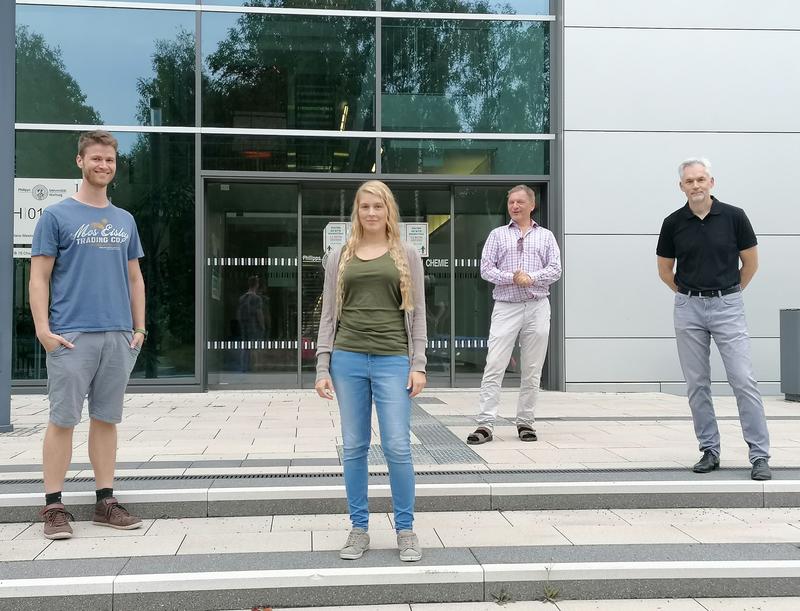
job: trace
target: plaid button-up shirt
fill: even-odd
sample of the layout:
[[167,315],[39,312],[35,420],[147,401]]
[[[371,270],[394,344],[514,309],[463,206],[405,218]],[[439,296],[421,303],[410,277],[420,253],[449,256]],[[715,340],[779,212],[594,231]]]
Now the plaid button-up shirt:
[[[494,284],[493,297],[495,301],[510,302],[521,302],[533,299],[543,299],[549,295],[549,285],[557,281],[561,276],[560,251],[553,233],[532,221],[532,228],[523,236],[519,227],[513,220],[508,225],[496,228],[489,235],[483,248],[480,271],[482,278]],[[534,280],[534,284],[529,287],[522,287],[513,283],[513,275],[518,270],[522,270]]]

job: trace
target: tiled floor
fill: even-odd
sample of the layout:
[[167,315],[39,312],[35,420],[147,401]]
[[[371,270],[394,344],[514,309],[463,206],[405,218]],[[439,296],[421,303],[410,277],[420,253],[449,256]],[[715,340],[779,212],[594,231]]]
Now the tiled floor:
[[[800,509],[765,509],[683,509],[445,512],[418,512],[415,517],[415,529],[424,548],[565,545],[641,545],[661,543],[800,543]],[[270,516],[145,520],[142,529],[123,531],[96,526],[88,522],[73,522],[74,539],[50,542],[43,538],[41,523],[3,524],[0,528],[0,561],[43,559],[258,552],[336,550],[341,546],[350,528],[348,516],[341,514]],[[392,516],[385,513],[372,513],[370,522],[371,548],[392,550],[396,545]]]
[[[463,441],[472,430],[477,390],[435,389],[422,394],[423,399],[435,400],[415,408],[413,444],[427,457],[425,467],[456,470],[463,464],[480,464],[490,468],[613,468],[690,467],[699,457],[685,398],[657,393],[623,394],[541,392],[537,410],[539,442],[527,443],[518,440],[513,423],[517,394],[513,389],[502,392],[499,414],[508,420],[498,423],[492,443],[468,447]],[[328,460],[338,458],[341,435],[337,404],[319,399],[310,391],[230,391],[192,394],[139,394],[126,396],[125,419],[119,427],[119,461],[188,461],[310,458],[302,467],[314,466],[313,458],[320,461],[319,467],[332,467]],[[9,467],[41,463],[41,445],[48,414],[46,397],[34,395],[12,396],[12,421],[18,432],[0,436],[0,461],[5,467],[1,479],[22,479],[30,469],[14,472]],[[780,397],[765,397],[765,407],[771,422],[774,466],[800,466],[800,420],[790,419],[797,416],[796,404],[786,402]],[[715,401],[723,442],[722,467],[745,467],[749,464],[733,397],[719,397]],[[76,427],[74,463],[87,463],[87,420]],[[379,443],[378,424],[373,419],[373,443]],[[304,471],[287,464],[287,472]],[[205,466],[192,465],[188,474]]]

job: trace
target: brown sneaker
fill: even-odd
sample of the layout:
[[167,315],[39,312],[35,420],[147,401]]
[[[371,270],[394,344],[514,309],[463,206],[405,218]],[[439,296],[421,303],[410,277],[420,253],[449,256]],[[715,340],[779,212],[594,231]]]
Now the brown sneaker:
[[139,528],[142,524],[141,518],[133,516],[113,497],[108,497],[96,503],[93,520],[93,524],[102,526],[106,526],[118,529],[127,530]]
[[66,510],[62,503],[53,503],[44,507],[39,513],[44,522],[44,537],[52,540],[63,539],[67,539],[73,537],[73,531],[68,521],[74,521],[74,516]]

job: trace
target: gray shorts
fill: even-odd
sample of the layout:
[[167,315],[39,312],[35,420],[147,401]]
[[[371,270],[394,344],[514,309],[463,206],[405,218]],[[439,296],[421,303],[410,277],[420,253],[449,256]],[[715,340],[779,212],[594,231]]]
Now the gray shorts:
[[50,421],[56,425],[67,428],[76,426],[80,421],[84,402],[88,394],[88,408],[90,418],[114,424],[121,422],[125,390],[140,350],[131,348],[132,332],[109,331],[105,332],[65,332],[61,335],[75,346],[71,349],[61,345],[46,355],[48,381],[47,385],[50,404]]

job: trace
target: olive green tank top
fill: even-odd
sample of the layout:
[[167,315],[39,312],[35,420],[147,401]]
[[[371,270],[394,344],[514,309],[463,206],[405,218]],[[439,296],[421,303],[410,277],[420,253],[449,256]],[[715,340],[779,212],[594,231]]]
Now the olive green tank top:
[[404,318],[404,311],[400,309],[402,298],[400,288],[400,274],[388,252],[381,256],[365,262],[354,255],[347,264],[343,276],[344,291],[341,314],[333,348],[354,352],[381,355],[408,355],[408,342]]

